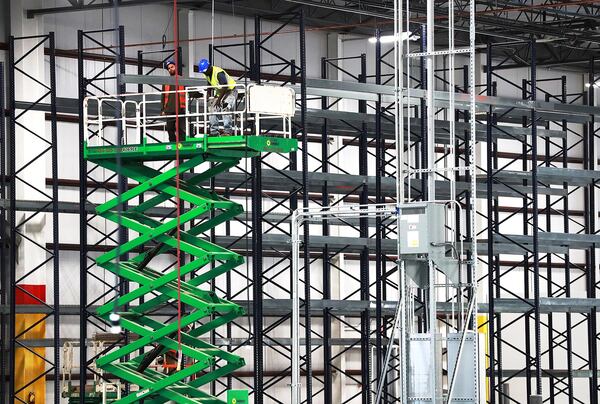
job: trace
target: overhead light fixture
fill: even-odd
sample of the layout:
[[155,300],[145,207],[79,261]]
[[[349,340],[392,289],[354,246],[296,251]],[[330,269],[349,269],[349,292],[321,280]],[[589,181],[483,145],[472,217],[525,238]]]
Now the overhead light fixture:
[[[398,35],[397,36],[397,40],[400,41],[408,40],[415,41],[419,39],[419,36],[415,35],[413,35],[409,32],[403,32]],[[384,36],[380,36],[379,39],[380,43],[393,43],[395,39],[396,35],[386,35]],[[370,37],[368,40],[369,43],[375,44],[377,41],[377,37]]]
[[122,330],[120,324],[120,316],[118,313],[112,312],[114,313],[110,313],[109,317],[110,325],[110,332],[113,334],[120,334]]
[[586,88],[588,88],[592,85],[588,82],[586,82],[585,85]]

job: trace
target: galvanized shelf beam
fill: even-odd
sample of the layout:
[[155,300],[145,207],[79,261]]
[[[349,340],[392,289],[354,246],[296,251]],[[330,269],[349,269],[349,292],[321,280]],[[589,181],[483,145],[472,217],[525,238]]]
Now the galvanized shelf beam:
[[[322,120],[327,119],[327,131],[329,136],[356,136],[357,130],[344,122],[361,123],[366,122],[367,138],[375,138],[375,115],[367,113],[314,109],[309,109],[306,114],[310,118],[308,128],[310,132],[319,133],[322,129]],[[496,138],[525,141],[531,134],[531,129],[523,127],[497,124],[492,127],[492,136]],[[447,120],[435,120],[436,142],[443,144],[447,144],[449,140],[449,129],[450,125]],[[566,138],[566,131],[553,129],[538,128],[538,136],[543,137]],[[382,134],[385,139],[394,139],[394,130],[393,123],[383,119],[382,124]],[[421,124],[418,119],[412,119],[410,128],[413,140],[420,138]],[[476,126],[477,141],[486,142],[487,125],[479,122]],[[455,121],[456,135],[459,139],[463,139],[462,133],[469,129],[469,123]],[[277,130],[282,126],[277,122],[272,125]]]
[[[567,254],[570,250],[577,250],[589,248],[594,245],[600,244],[600,235],[552,233],[540,233],[539,251],[545,253]],[[326,246],[333,252],[338,252],[359,254],[366,246],[370,252],[375,252],[375,238],[311,235],[309,239],[309,250],[313,252],[319,252]],[[524,254],[532,243],[532,236],[514,235],[496,236],[493,243],[495,254]],[[282,234],[263,234],[263,251],[290,251],[290,237]],[[238,251],[244,250],[247,245],[246,238],[237,236],[215,236],[216,244]],[[382,239],[382,253],[391,256],[396,256],[396,241],[392,239]],[[478,242],[478,253],[484,256],[487,252],[487,240],[481,238]],[[89,245],[88,249],[92,251],[101,252],[112,246],[102,245]],[[59,246],[65,250],[77,250],[78,244],[63,244]],[[466,249],[470,248],[470,243],[463,243]]]
[[[589,185],[596,181],[600,180],[600,171],[596,171],[579,169],[554,167],[538,167],[537,172],[537,177],[538,183],[542,183],[548,185],[556,185],[562,187],[565,182],[570,186],[584,186]],[[501,180],[505,184],[522,184],[524,179],[531,181],[532,177],[531,172],[511,170],[499,170],[493,173],[493,178]],[[540,193],[543,192],[543,188],[539,188]],[[485,178],[482,175],[481,179]]]
[[[528,114],[532,108],[542,113],[548,113],[547,117],[552,117],[552,120],[560,121],[564,118],[572,122],[569,118],[574,119],[583,119],[587,122],[589,116],[600,116],[600,108],[582,105],[567,104],[550,102],[515,99],[504,97],[479,95],[476,100],[478,110],[485,111],[491,106],[499,109],[495,112],[500,114],[510,109],[520,111],[520,116]],[[383,95],[383,101],[393,102],[394,90],[393,86],[365,83],[320,79],[307,79],[307,91],[309,95],[355,99],[377,102],[379,94]],[[447,106],[450,98],[450,93],[445,91],[434,91],[437,106]],[[467,109],[469,104],[469,95],[462,93],[454,93],[456,107]],[[420,99],[425,97],[427,91],[419,89],[410,89],[411,97],[408,101],[414,105],[420,104]],[[543,114],[540,118],[545,119]],[[507,109],[502,112],[502,108]]]
[[[583,298],[560,298],[540,297],[541,312],[546,314],[553,313],[589,313],[593,308],[600,309],[600,298],[593,299]],[[374,312],[375,306],[373,301],[352,300],[311,300],[311,311],[313,316],[321,316],[325,308],[337,315],[352,316],[359,316],[361,312],[367,309]],[[518,299],[501,298],[495,300],[495,310],[499,313],[527,313],[531,311],[534,303],[532,298],[525,301]],[[279,316],[291,313],[292,303],[291,299],[263,299],[263,308],[265,316]],[[49,309],[38,305],[19,305],[16,309],[18,314],[47,313]],[[66,316],[79,316],[79,305],[60,305],[60,314]],[[383,315],[390,316],[395,313],[397,301],[382,301]],[[153,315],[160,316],[172,316],[178,314],[174,307],[165,307],[156,311]],[[452,312],[453,308],[451,303],[439,303],[438,308],[439,314],[447,314]],[[253,301],[241,300],[232,300],[232,302],[245,308],[252,314]],[[478,306],[482,312],[488,309],[488,303],[479,303]],[[1,311],[8,312],[8,306],[0,306]],[[415,311],[421,310],[421,306],[415,302]],[[89,306],[89,312],[93,311],[99,306]]]
[[[358,122],[366,122],[367,138],[375,138],[375,115],[366,113],[340,111],[316,109],[307,109],[307,130],[311,133],[319,133],[322,129],[321,119],[328,119],[328,134],[332,136],[356,136],[356,129],[337,121]],[[517,126],[502,125],[502,123],[496,123],[492,129],[492,134],[496,138],[519,140],[525,140],[526,136],[530,135],[531,129]],[[77,114],[77,100],[69,98],[57,98],[57,111],[61,114]],[[444,120],[436,120],[436,138],[439,143],[444,144],[448,142],[449,136],[449,122]],[[563,138],[567,135],[565,131],[551,129],[539,128],[537,135],[543,137]],[[393,139],[393,123],[382,120],[382,135],[387,139]],[[486,124],[480,123],[476,124],[477,135],[477,141],[486,142]],[[410,130],[416,135],[412,137],[417,140],[421,125],[416,118],[411,124]],[[468,130],[468,124],[461,122],[456,122],[457,137],[461,138],[461,131]],[[39,103],[30,109],[50,112],[49,104]],[[159,115],[160,110],[154,104],[150,104],[147,108],[149,114]],[[268,126],[276,130],[281,130],[281,125],[280,121],[268,122]],[[33,106],[28,102],[17,102],[18,109],[22,109]],[[95,113],[94,106],[90,106],[90,113]],[[556,120],[561,117],[551,117]],[[294,117],[295,122],[300,117]]]
[[[521,117],[529,114],[530,109],[535,109],[538,113],[538,119],[542,120],[559,121],[566,120],[570,122],[581,123],[588,122],[591,116],[600,117],[600,108],[591,106],[527,100],[514,99],[506,97],[496,97],[479,95],[477,99],[477,108],[485,112],[489,106],[494,107],[499,115]],[[336,97],[377,102],[379,94],[384,95],[383,102],[393,102],[394,89],[392,86],[321,79],[307,79],[307,94],[314,96]],[[139,75],[120,75],[125,83],[146,83],[151,80],[153,84],[168,84],[171,79],[166,77]],[[77,99],[57,97],[57,113],[78,114],[78,103]],[[468,108],[469,94],[459,93],[454,93],[457,108]],[[448,92],[436,91],[435,96],[437,102],[440,107],[447,106],[450,97]],[[425,91],[418,89],[411,89],[411,96],[410,103],[416,105],[420,103],[420,99],[425,97]],[[180,80],[183,85],[206,85],[205,80],[188,78]],[[51,111],[49,105],[39,104],[35,110]],[[15,107],[22,109],[29,107],[31,103],[19,102]],[[300,93],[300,86],[295,89]]]

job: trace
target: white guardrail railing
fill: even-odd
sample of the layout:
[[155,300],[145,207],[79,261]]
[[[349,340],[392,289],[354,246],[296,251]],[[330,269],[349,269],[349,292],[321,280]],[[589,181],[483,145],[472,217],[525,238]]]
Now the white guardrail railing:
[[[89,146],[121,145],[169,141],[166,129],[167,122],[177,118],[184,127],[179,129],[180,138],[201,138],[209,135],[210,123],[216,116],[219,129],[224,129],[223,118],[232,118],[231,130],[233,135],[260,135],[265,121],[269,123],[269,133],[291,137],[292,119],[295,113],[296,97],[295,91],[290,87],[251,85],[236,85],[234,91],[236,95],[235,104],[231,109],[210,108],[215,98],[210,95],[222,86],[187,87],[181,90],[99,96],[89,96],[84,99],[84,125],[86,133],[86,140]],[[160,113],[164,95],[174,93],[185,96],[185,106],[178,115],[164,115]],[[122,129],[122,140],[118,142],[117,136],[119,125]],[[275,120],[281,120],[281,124],[277,126]]]

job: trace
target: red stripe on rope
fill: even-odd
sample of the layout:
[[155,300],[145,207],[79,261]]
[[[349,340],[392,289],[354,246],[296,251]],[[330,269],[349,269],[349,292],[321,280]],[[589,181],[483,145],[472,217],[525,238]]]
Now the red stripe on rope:
[[181,214],[180,185],[179,156],[179,111],[180,107],[179,102],[180,95],[178,94],[179,86],[178,76],[179,68],[179,50],[177,0],[173,0],[173,18],[175,64],[176,68],[175,81],[175,91],[176,109],[175,116],[176,120],[175,124],[176,134],[176,159],[175,163],[176,171],[176,202],[177,224],[177,310],[177,323],[178,359],[178,366],[182,361],[181,316],[181,251],[180,247],[181,239],[181,225],[180,212]]

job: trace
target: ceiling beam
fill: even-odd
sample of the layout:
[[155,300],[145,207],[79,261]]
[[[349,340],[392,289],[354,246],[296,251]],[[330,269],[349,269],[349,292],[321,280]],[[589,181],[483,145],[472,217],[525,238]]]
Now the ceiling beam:
[[[73,6],[50,7],[46,8],[32,9],[27,9],[27,18],[33,18],[38,15],[72,12],[88,10],[99,10],[113,7],[115,5],[111,2],[101,3],[96,3],[92,0],[91,3],[85,4],[82,0],[81,4],[78,0],[68,0]],[[164,0],[121,0],[117,3],[119,7],[125,7],[145,5],[152,3],[172,3],[172,1]]]

